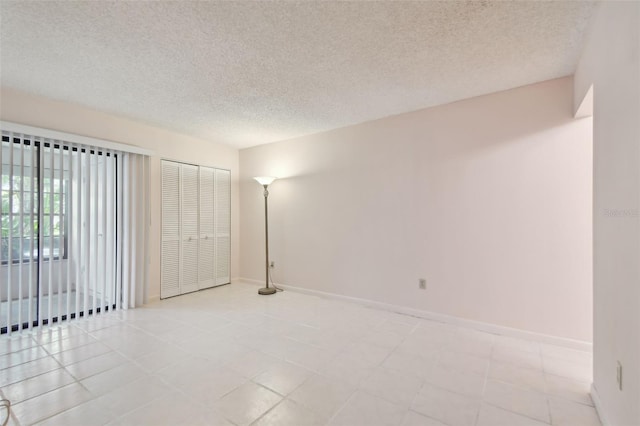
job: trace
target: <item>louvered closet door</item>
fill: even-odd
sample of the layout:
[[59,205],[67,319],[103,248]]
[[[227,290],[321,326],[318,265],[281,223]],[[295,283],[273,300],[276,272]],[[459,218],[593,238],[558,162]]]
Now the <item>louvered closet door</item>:
[[230,171],[227,170],[215,169],[215,231],[216,241],[215,250],[216,260],[215,264],[216,270],[216,285],[226,284],[230,282],[230,204]]
[[199,167],[199,217],[200,221],[199,238],[199,289],[203,289],[212,287],[216,285],[215,274],[215,237],[214,214],[214,169],[205,167]]
[[181,236],[182,240],[181,261],[181,294],[192,292],[198,290],[198,255],[199,225],[198,215],[199,211],[198,204],[198,167],[190,165],[182,164],[182,231]]
[[180,294],[180,239],[181,217],[180,176],[181,165],[167,161],[162,161],[162,225],[161,282],[161,297],[164,298],[174,296]]

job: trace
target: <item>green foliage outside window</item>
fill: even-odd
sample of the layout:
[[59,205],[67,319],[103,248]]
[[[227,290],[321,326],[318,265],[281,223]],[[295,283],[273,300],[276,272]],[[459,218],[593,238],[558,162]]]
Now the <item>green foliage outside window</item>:
[[[12,177],[7,174],[2,174],[0,224],[0,239],[1,245],[0,260],[6,263],[9,258],[9,236],[11,236],[12,258],[15,262],[20,256],[20,240],[22,240],[23,250],[23,259],[28,260],[30,256],[30,249],[31,239],[33,239],[34,252],[32,257],[37,258],[37,250],[39,225],[38,208],[38,182],[37,177],[15,175]],[[49,177],[44,177],[42,198],[43,224],[42,232],[44,239],[43,256],[47,259],[52,251],[55,258],[64,252],[64,216],[66,212],[66,203],[64,191],[65,182],[58,178],[54,178],[53,183]],[[51,237],[53,237],[53,250],[51,250]],[[21,211],[23,216],[21,228],[20,215]],[[34,190],[32,195],[32,184]]]

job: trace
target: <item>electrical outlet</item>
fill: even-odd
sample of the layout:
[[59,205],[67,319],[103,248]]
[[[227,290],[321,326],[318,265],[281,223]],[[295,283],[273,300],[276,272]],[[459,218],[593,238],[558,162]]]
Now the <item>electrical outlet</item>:
[[426,279],[422,278],[420,279],[419,280],[419,289],[426,290]]
[[272,261],[270,263],[270,268],[274,268],[275,267],[275,263],[276,262]]
[[619,360],[618,362],[617,360],[616,376],[618,387],[621,392],[623,388],[623,374],[622,365]]

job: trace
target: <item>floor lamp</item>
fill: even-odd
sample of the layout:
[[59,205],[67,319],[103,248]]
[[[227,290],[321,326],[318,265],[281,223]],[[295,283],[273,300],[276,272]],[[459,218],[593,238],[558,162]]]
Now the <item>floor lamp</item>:
[[260,288],[257,292],[261,295],[268,295],[276,293],[276,289],[269,286],[269,252],[268,229],[268,216],[267,201],[269,193],[267,188],[277,177],[254,177],[254,179],[264,187],[264,195],[265,217],[265,247],[266,259],[265,263],[266,267],[266,277],[265,279],[266,285],[264,288]]

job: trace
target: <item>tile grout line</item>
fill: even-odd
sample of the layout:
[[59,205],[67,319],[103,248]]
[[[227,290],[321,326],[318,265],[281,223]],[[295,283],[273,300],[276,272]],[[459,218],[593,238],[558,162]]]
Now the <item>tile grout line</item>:
[[[547,380],[548,377],[557,377],[569,381],[576,382],[578,381],[570,377],[558,376],[547,372],[543,365],[540,371],[545,385],[544,390],[541,394],[544,397],[549,414],[551,417],[550,408],[550,401],[551,397],[572,402],[593,408],[592,406],[578,401],[574,401],[570,397],[550,395]],[[385,345],[379,345],[374,342],[367,342],[367,343],[387,349],[391,349],[384,357],[381,361],[376,364],[375,368],[383,368],[384,362],[389,359],[389,357],[398,352],[399,348],[420,326],[420,322],[416,322],[411,328],[410,332],[404,335],[401,340],[391,346]],[[486,394],[492,365],[496,361],[493,356],[495,352],[495,341],[492,345],[491,351],[488,357],[487,367],[483,376],[482,388],[480,402],[484,402],[484,398]],[[258,373],[253,377],[249,377],[245,383],[251,383],[275,393],[277,395],[281,396],[281,400],[276,404],[260,415],[253,423],[257,422],[271,412],[277,407],[281,406],[287,400],[292,401],[288,397],[261,384],[253,381],[254,377],[262,373]],[[336,418],[355,397],[356,394],[359,390],[369,395],[368,391],[362,390],[361,386],[364,380],[359,380],[357,386],[355,386],[344,403],[342,403],[329,419],[329,421]],[[232,298],[230,302],[226,305],[229,310],[244,306],[251,307],[250,309],[259,308],[260,305],[253,303],[247,303],[241,299],[242,295]],[[322,324],[319,328],[315,326],[315,329],[320,330],[325,329],[329,323],[325,322],[309,321],[306,320],[297,322],[286,315],[282,314],[278,319],[282,321],[287,321],[292,323],[305,324]],[[289,395],[294,392],[312,377],[316,375],[332,380],[337,380],[334,378],[320,373],[323,367],[322,366],[311,369],[311,375],[302,382],[287,395]],[[404,413],[404,418],[406,418],[408,412],[413,411],[421,415],[423,414],[412,409],[416,399],[427,382],[424,378],[420,377],[420,386],[418,391],[413,396],[411,403]],[[96,339],[110,349],[110,351],[123,357],[134,365],[138,365],[136,360],[141,357],[132,355],[133,358],[125,355],[118,350],[109,345],[107,345],[100,339]],[[157,339],[162,340],[157,336],[155,332],[149,331],[132,322],[132,324],[126,324],[137,331]],[[306,371],[310,369],[293,361],[287,361],[286,356],[284,357],[274,357],[283,362],[289,363],[292,365],[299,366]],[[439,346],[437,350],[438,354],[434,362],[436,363],[440,362],[443,356],[443,350],[446,346]],[[314,348],[318,348],[323,350],[327,350],[323,346],[302,342],[295,339],[289,339]],[[498,380],[501,383],[505,383],[510,386],[527,391],[538,393],[527,388]],[[128,412],[135,411],[151,403],[161,397],[159,395],[147,403],[136,407]],[[174,304],[172,308],[177,309],[189,308],[190,304],[180,305]],[[533,419],[535,419],[527,415],[499,407],[499,408],[512,413]],[[232,324],[236,324],[241,327],[253,329],[254,328],[243,323],[232,321]],[[538,371],[537,369],[531,368],[526,368],[522,366],[513,365],[513,368],[534,371]],[[251,347],[247,347],[249,351],[255,350],[268,356],[274,356],[271,354],[267,354],[261,351],[263,350]],[[65,366],[56,358],[54,358],[55,363],[57,363],[62,370],[67,371]],[[364,335],[361,330],[357,333],[359,342],[363,342]],[[74,382],[69,384],[77,383],[81,385],[83,389],[87,390],[78,379],[71,375]],[[396,322],[389,318],[380,321],[379,325],[386,323]],[[151,372],[144,371],[144,377],[157,377]],[[337,354],[333,354],[328,362],[322,364],[325,366],[331,364],[336,355]],[[171,385],[168,388],[177,391],[184,395],[188,395],[179,389]],[[78,404],[73,407],[67,408],[60,413],[54,414],[54,416],[76,408]],[[92,397],[86,401],[82,402],[82,404],[99,398],[94,396],[89,392]],[[539,347],[537,353],[542,364],[543,358]],[[458,392],[445,389],[450,393],[466,396],[466,394],[462,394]],[[474,424],[477,424],[479,420],[479,410],[477,411]],[[278,332],[274,332],[274,336],[282,337],[285,333]],[[300,310],[292,309],[287,311],[298,317],[300,317],[294,314]],[[94,332],[89,332],[80,328],[85,334],[91,335]],[[345,314],[352,311],[350,310],[341,310],[340,313],[345,312]],[[50,352],[43,348],[49,356],[54,357]],[[69,349],[69,351],[79,348],[88,344]],[[95,331],[104,330],[110,327],[104,327]],[[382,397],[380,398],[392,403],[394,402]],[[35,376],[34,377],[49,373],[48,371]],[[92,359],[101,355],[96,355],[87,359]],[[121,418],[127,414],[126,412],[117,418]],[[120,319],[121,323],[125,323],[125,319]],[[100,374],[110,370],[108,369],[104,371],[96,374]],[[204,302],[197,306],[205,306]],[[120,388],[116,388],[111,392],[115,392]],[[35,341],[34,337],[30,336],[31,340]],[[496,406],[494,404],[486,403],[492,406]],[[42,346],[36,341],[36,345]],[[244,346],[241,342],[237,344]],[[319,312],[318,315],[322,314],[324,312]],[[439,388],[437,385],[430,385]],[[377,312],[377,310],[372,310],[373,312]],[[455,328],[459,330],[460,326]],[[64,350],[58,353],[66,352]],[[511,365],[508,361],[505,363]],[[332,326],[328,327],[329,331]],[[373,322],[377,322],[372,318]],[[342,346],[343,350],[346,346]],[[462,351],[459,353],[467,353]],[[540,421],[538,418],[534,420]],[[86,378],[93,377],[93,375]],[[486,333],[481,330],[480,332]],[[232,390],[228,392],[234,392]],[[30,378],[21,380],[22,381]],[[391,369],[393,371],[397,370]]]

